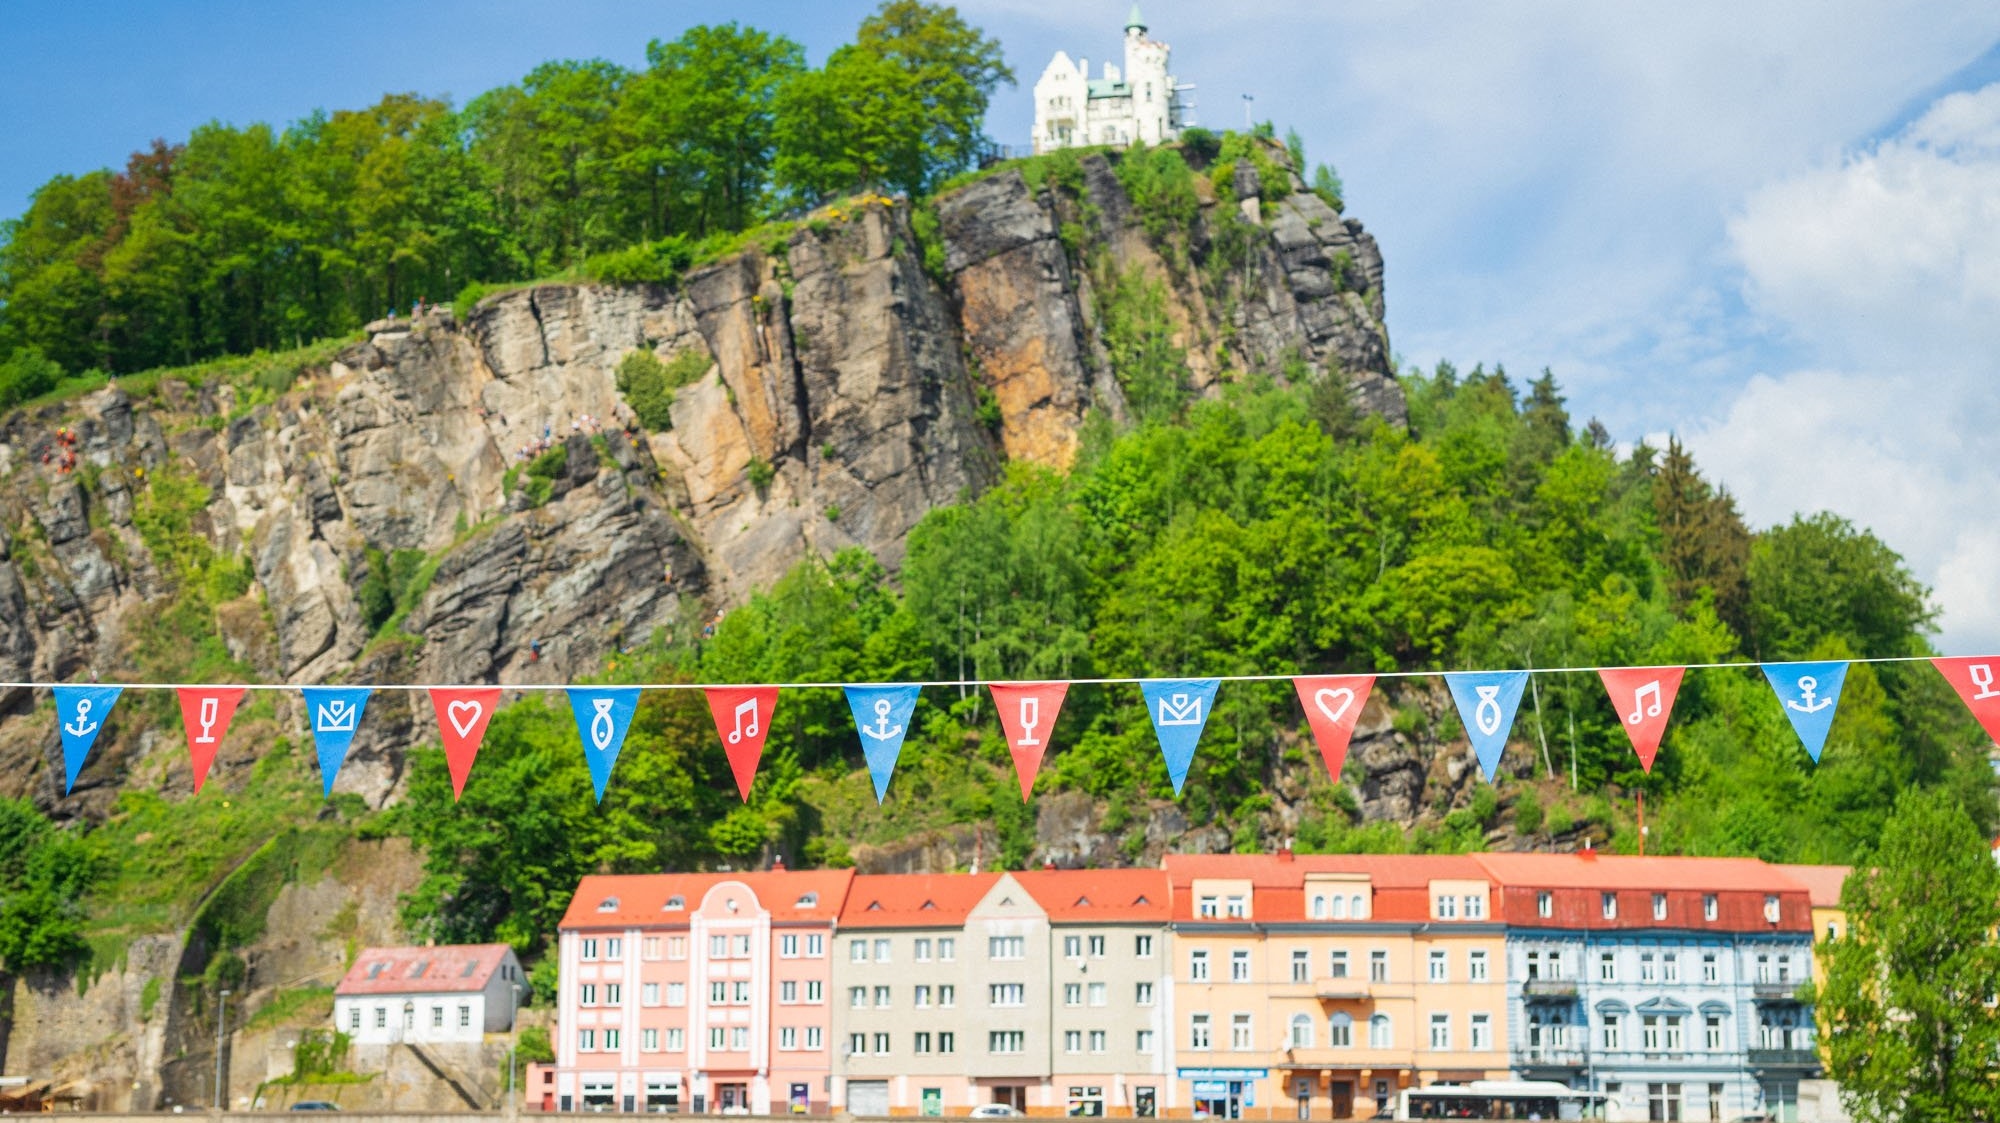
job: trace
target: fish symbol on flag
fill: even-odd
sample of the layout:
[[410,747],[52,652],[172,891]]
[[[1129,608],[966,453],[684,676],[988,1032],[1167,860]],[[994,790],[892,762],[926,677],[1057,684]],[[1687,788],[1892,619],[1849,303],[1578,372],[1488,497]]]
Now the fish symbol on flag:
[[1528,676],[1526,671],[1503,672],[1452,672],[1444,676],[1485,777],[1490,784],[1494,780]]

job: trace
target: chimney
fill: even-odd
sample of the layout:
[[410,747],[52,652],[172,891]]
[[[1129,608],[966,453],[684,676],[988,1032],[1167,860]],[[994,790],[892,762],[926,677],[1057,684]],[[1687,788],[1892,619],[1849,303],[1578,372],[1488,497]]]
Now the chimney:
[[1044,864],[1042,868],[1045,871],[1053,871],[1058,869],[1052,859],[1045,858]]
[[1288,839],[1286,842],[1282,844],[1276,855],[1277,859],[1282,862],[1291,862],[1294,858],[1294,854],[1291,843]]
[[783,872],[787,869],[781,853],[774,856],[771,868],[772,872]]
[[1593,861],[1597,858],[1591,839],[1587,838],[1584,841],[1584,849],[1577,853],[1580,860]]

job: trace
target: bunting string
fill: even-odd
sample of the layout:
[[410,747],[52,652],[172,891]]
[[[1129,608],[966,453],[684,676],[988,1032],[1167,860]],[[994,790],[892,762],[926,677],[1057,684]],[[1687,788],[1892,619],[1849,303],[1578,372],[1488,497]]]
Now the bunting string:
[[183,719],[195,792],[199,793],[234,714],[249,691],[299,691],[306,707],[325,792],[329,796],[374,692],[424,692],[431,699],[456,799],[462,797],[484,735],[503,693],[564,693],[570,706],[596,797],[602,801],[643,692],[702,690],[742,798],[747,803],[783,691],[840,689],[848,703],[879,804],[885,798],[923,688],[988,688],[1026,800],[1031,790],[1068,691],[1076,685],[1138,686],[1176,795],[1181,793],[1222,683],[1292,683],[1329,774],[1338,780],[1359,717],[1379,679],[1443,678],[1485,779],[1494,781],[1526,686],[1532,675],[1597,674],[1643,769],[1650,772],[1687,670],[1756,669],[1762,673],[1802,746],[1817,764],[1831,728],[1850,665],[1929,662],[1948,681],[1986,732],[2000,742],[2000,656],[1899,656],[1842,660],[1705,663],[1658,666],[1596,666],[1449,671],[1419,670],[1333,675],[1243,674],[1195,678],[1107,677],[1041,681],[950,679],[884,683],[804,682],[753,684],[667,683],[607,686],[540,683],[485,685],[388,683],[375,685],[0,682],[0,689],[48,689],[54,697],[67,791],[72,790],[95,740],[125,690],[175,690]]

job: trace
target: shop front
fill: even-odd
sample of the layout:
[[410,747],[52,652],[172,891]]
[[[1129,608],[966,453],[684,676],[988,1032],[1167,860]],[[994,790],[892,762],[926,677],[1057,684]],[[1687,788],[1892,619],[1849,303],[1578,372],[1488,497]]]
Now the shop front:
[[1189,1100],[1196,1118],[1233,1120],[1256,1117],[1254,1110],[1258,1103],[1258,1083],[1269,1076],[1268,1069],[1232,1068],[1182,1068],[1177,1071],[1178,1078],[1189,1083]]

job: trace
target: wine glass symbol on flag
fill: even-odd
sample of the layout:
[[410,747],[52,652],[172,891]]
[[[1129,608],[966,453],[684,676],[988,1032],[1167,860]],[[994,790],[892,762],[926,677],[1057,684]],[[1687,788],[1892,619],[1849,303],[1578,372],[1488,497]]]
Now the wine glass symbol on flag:
[[989,684],[1010,754],[1014,762],[1024,801],[1028,798],[1047,748],[1048,732],[1053,728],[1066,695],[1067,682],[1015,682]]

